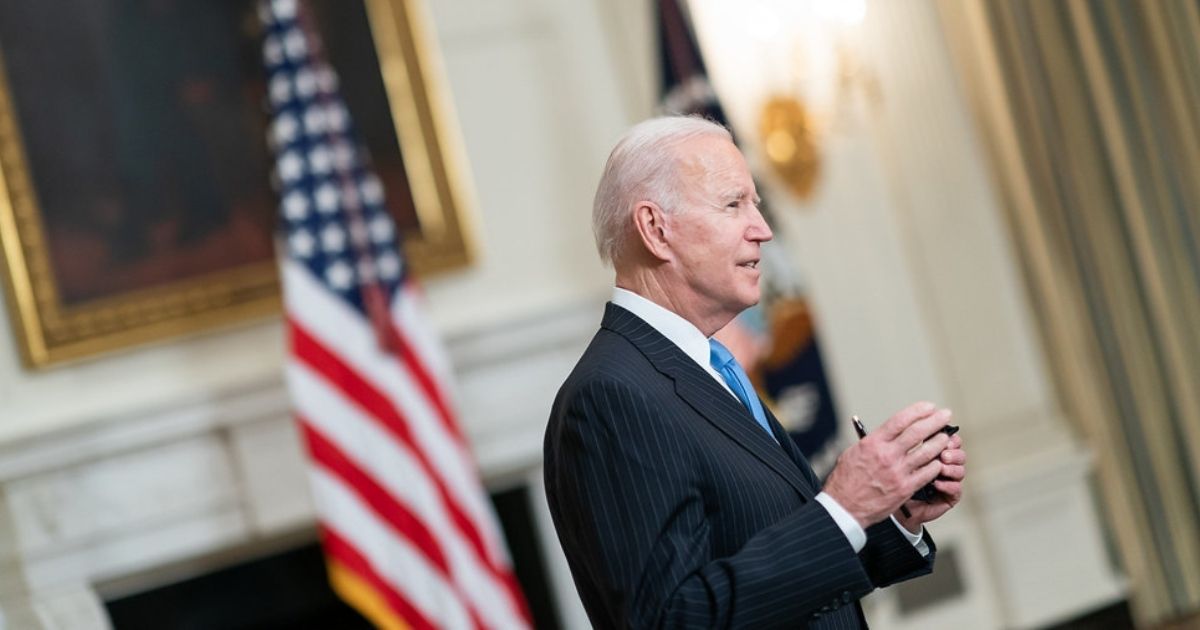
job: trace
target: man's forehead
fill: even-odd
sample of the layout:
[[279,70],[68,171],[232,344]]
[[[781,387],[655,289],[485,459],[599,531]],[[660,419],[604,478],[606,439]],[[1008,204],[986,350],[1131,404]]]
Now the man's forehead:
[[727,141],[716,139],[706,139],[716,141],[704,144],[696,143],[689,143],[677,148],[676,157],[681,173],[688,176],[698,176],[707,178],[720,177],[736,178],[747,172],[746,164],[739,150]]

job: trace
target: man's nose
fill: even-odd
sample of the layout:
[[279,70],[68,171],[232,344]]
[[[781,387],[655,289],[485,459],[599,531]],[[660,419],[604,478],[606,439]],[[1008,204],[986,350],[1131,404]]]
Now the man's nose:
[[748,240],[759,242],[765,242],[773,239],[773,232],[760,211],[755,207],[753,215],[752,223],[747,234]]

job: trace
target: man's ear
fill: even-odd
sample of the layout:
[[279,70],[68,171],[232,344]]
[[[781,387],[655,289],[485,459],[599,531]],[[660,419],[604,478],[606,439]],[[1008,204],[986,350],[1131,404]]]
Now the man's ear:
[[666,213],[656,203],[649,201],[638,201],[633,210],[634,226],[638,237],[646,251],[653,257],[663,261],[669,260],[673,257],[669,242],[669,230],[666,224]]

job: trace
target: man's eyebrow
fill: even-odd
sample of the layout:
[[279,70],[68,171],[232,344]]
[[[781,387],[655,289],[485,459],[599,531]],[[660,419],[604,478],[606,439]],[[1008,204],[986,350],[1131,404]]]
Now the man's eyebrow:
[[[720,197],[723,202],[740,201],[752,196],[749,192],[743,189],[732,189]],[[761,197],[757,194],[753,194],[751,201],[756,206],[760,205],[762,201]]]

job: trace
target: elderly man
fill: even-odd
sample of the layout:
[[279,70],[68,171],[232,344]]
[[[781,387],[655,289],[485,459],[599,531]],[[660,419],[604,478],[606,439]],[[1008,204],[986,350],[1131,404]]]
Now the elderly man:
[[[596,627],[865,628],[859,600],[872,589],[931,572],[935,546],[922,527],[959,502],[965,462],[960,437],[943,434],[951,413],[926,402],[910,405],[842,454],[824,486],[771,413],[763,407],[743,371],[712,335],[759,298],[759,246],[773,235],[757,208],[758,198],[746,162],[723,127],[698,118],[670,117],[641,122],[620,140],[608,160],[595,199],[593,224],[600,255],[616,269],[616,287],[598,332],[554,401],[545,441],[545,481],[552,516],[589,618]],[[938,493],[931,502],[909,500],[913,493],[932,481]]]

